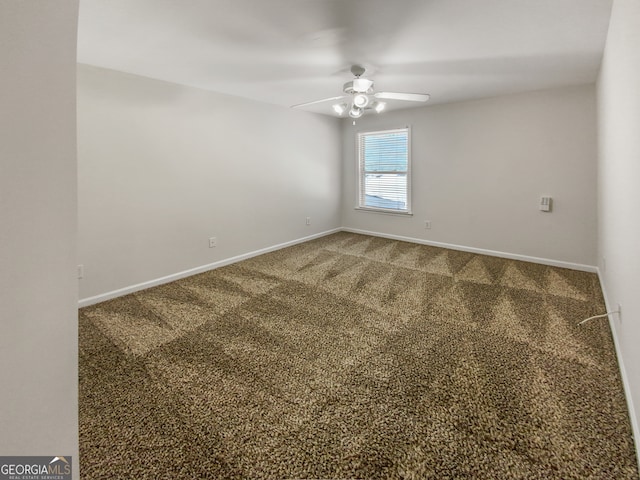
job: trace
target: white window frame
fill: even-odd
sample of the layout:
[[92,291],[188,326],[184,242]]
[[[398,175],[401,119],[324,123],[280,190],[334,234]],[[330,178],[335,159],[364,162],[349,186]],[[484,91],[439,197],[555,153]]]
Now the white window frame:
[[[396,215],[412,216],[411,203],[411,186],[412,182],[411,167],[411,129],[409,125],[405,127],[384,130],[356,132],[356,150],[357,187],[356,210]],[[407,182],[406,191],[406,209],[396,209],[366,206],[364,203],[365,191],[364,193],[366,173],[377,173],[375,172],[365,172],[362,144],[362,140],[365,136],[370,135],[395,133],[398,132],[407,132],[407,171],[395,171],[398,173],[406,173]],[[395,173],[386,171],[378,173]]]

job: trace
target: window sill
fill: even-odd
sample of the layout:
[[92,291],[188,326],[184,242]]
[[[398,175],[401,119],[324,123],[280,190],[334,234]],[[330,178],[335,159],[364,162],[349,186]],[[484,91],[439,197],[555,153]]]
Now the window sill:
[[360,207],[355,207],[355,210],[368,213],[374,213],[390,215],[399,216],[409,217],[413,216],[412,211],[398,211],[383,209],[370,208]]

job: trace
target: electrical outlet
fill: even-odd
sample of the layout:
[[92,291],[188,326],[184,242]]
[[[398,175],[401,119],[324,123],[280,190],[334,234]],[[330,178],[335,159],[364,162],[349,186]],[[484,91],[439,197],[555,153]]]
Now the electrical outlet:
[[425,229],[431,229],[431,221],[428,221],[428,220],[424,222],[425,224]]
[[311,225],[311,217],[306,217],[306,224],[307,226]]
[[209,248],[213,248],[217,246],[217,238],[215,237],[210,237],[209,240]]
[[80,264],[78,265],[77,266],[77,277],[78,279],[82,279],[84,276],[84,265]]

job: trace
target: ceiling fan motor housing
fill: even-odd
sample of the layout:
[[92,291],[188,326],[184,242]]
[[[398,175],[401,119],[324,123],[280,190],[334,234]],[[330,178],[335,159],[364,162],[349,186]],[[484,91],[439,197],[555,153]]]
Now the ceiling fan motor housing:
[[361,78],[357,78],[353,80],[345,83],[343,87],[343,91],[348,94],[361,93],[373,93],[373,81],[367,79]]

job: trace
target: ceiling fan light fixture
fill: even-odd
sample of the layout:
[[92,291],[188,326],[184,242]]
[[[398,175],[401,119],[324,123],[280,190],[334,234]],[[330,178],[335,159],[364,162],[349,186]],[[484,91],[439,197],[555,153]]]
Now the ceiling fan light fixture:
[[364,111],[364,110],[354,105],[350,108],[349,115],[352,118],[359,118],[363,115]]
[[332,106],[334,111],[339,115],[342,116],[345,112],[347,109],[347,104],[343,103],[341,104],[335,104]]
[[369,97],[362,93],[358,93],[360,94],[356,94],[353,98],[353,104],[359,108],[365,108],[369,103]]
[[386,103],[384,102],[375,102],[374,107],[373,105],[374,110],[378,113],[380,113],[385,110],[386,106]]

